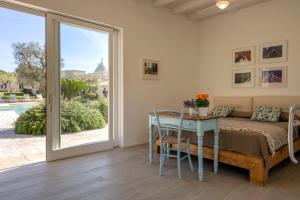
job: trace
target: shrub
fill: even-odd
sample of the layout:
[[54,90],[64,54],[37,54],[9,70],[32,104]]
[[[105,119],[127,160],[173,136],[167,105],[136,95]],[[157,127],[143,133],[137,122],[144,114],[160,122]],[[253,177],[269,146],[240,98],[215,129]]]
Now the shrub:
[[106,98],[102,97],[99,100],[95,101],[92,102],[88,104],[89,107],[93,109],[99,110],[103,116],[106,122],[108,122],[108,102]]
[[[69,133],[78,132],[86,130],[99,129],[104,128],[106,124],[104,119],[100,111],[89,107],[84,106],[82,103],[75,101],[62,101],[61,110],[61,127],[62,133],[68,132]],[[21,114],[17,120],[15,125],[15,129],[17,134],[43,135],[47,134],[46,133],[46,111],[45,106],[41,104],[41,105],[28,109],[25,113]]]
[[35,91],[36,94],[34,94],[32,93],[32,89],[24,88],[21,90],[24,94],[29,94],[31,96],[36,96],[37,93],[38,94],[42,93],[39,91],[41,90],[36,90],[36,93]]
[[[23,100],[24,98],[24,96],[16,96],[16,99],[19,100]],[[2,99],[7,100],[11,99],[10,98],[10,96],[2,96]],[[35,96],[30,96],[30,99],[35,99]]]
[[4,92],[4,96],[10,96],[10,94],[15,94],[17,98],[17,96],[22,96],[25,94],[22,92]]
[[17,134],[21,134],[40,135],[45,135],[46,131],[46,111],[45,106],[41,104],[41,105],[28,109],[24,114],[23,112],[17,120],[15,126],[15,130]]
[[104,128],[106,124],[104,119],[100,111],[85,106],[81,103],[76,101],[63,101],[62,106],[61,121],[62,131],[65,132],[79,132],[84,130],[88,130]]
[[86,89],[88,87],[87,84],[81,81],[75,80],[74,80],[65,79],[61,80],[61,93],[63,97],[64,98],[70,100],[75,97],[79,95],[79,93]]
[[91,101],[96,100],[99,98],[99,95],[95,93],[86,93],[88,94],[81,95],[81,98],[84,100],[88,99],[89,100],[93,100]]

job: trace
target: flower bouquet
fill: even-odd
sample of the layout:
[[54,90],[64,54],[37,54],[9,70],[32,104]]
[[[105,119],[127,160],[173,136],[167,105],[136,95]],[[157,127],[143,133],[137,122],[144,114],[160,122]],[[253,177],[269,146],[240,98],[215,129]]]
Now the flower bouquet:
[[208,114],[209,101],[208,99],[209,95],[207,94],[198,94],[196,97],[196,101],[195,99],[196,104],[199,109],[198,109],[200,117],[201,116],[207,116]]
[[189,109],[189,112],[191,116],[196,116],[198,115],[203,116],[207,116],[209,103],[208,96],[209,98],[208,94],[198,94],[195,99],[189,100],[184,101],[183,103],[184,107]]
[[190,100],[187,100],[183,102],[184,107],[188,109],[189,110],[189,114],[192,116],[197,116],[198,114],[198,109],[196,103],[194,99]]

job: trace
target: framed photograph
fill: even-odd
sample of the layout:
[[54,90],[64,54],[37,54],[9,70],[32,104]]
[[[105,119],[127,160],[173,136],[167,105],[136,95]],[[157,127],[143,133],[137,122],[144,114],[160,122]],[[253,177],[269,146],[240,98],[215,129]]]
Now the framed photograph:
[[233,66],[237,66],[254,65],[255,63],[255,46],[251,46],[253,47],[249,47],[236,49],[233,50],[233,58],[232,56],[233,62]]
[[232,71],[232,86],[235,88],[250,88],[254,87],[255,83],[255,77],[254,69],[236,69]]
[[260,45],[259,58],[259,62],[262,63],[278,62],[282,62],[287,60],[287,41],[280,41],[276,42],[266,43]]
[[287,66],[282,66],[280,67],[271,67],[259,68],[258,70],[259,82],[259,86],[263,88],[280,87],[286,87],[287,85]]
[[147,80],[159,80],[160,78],[160,65],[159,61],[155,60],[147,59],[143,59],[142,62],[142,79]]

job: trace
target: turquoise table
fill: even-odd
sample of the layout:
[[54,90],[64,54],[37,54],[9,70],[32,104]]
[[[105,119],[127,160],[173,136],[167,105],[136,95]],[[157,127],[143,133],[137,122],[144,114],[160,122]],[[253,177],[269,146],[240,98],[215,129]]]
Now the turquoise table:
[[[185,114],[182,127],[183,130],[194,132],[198,138],[198,166],[199,180],[203,182],[203,171],[204,173],[203,166],[203,138],[206,131],[213,130],[214,136],[214,173],[217,173],[218,169],[218,159],[219,137],[219,122],[218,117],[210,116],[206,117],[196,116],[190,116],[189,114]],[[151,165],[153,162],[153,155],[154,133],[153,129],[157,124],[156,119],[151,113],[149,116],[149,158]],[[159,113],[160,117],[160,123],[171,123],[179,117],[172,113]]]

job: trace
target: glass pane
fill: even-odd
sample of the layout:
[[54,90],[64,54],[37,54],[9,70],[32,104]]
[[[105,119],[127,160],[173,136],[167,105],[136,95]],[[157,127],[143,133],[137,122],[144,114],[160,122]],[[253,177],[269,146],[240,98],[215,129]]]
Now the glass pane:
[[61,96],[60,115],[60,123],[61,129],[60,148],[75,146],[95,142],[108,141],[109,137],[108,128],[108,112],[109,76],[108,72],[109,58],[109,33],[84,28],[68,24],[60,23],[60,54],[61,58],[60,75]]
[[43,17],[3,8],[0,8],[0,104],[0,171],[4,169],[39,162],[45,160],[46,115],[45,102],[46,93],[45,82],[45,74],[46,70],[45,61],[45,18]]

